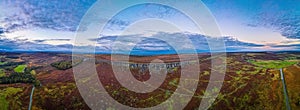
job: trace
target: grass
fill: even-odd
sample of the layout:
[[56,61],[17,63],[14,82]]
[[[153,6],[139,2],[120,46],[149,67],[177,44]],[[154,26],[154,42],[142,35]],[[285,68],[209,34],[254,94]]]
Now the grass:
[[211,73],[208,71],[204,71],[203,75],[209,75]]
[[7,62],[0,62],[0,66],[1,65],[7,64]]
[[287,61],[289,60],[278,61],[272,60],[264,61],[260,60],[262,61],[248,61],[251,63],[255,65],[260,67],[274,69],[278,69],[286,67],[293,65],[297,63],[296,61]]
[[168,85],[177,86],[178,79],[174,79],[168,83],[170,84]]
[[15,69],[14,67],[14,71],[18,73],[23,73],[25,69],[27,66],[25,65],[18,65]]
[[286,60],[297,60],[297,57],[296,56],[293,56],[284,58]]
[[171,94],[171,93],[168,89],[167,91],[166,89],[164,98],[166,98],[170,96]]
[[6,76],[6,75],[3,69],[0,69],[0,77],[2,77]]
[[23,91],[22,90],[21,88],[8,87],[8,88],[1,90],[0,91],[0,110],[8,110],[9,105],[9,101],[7,101],[7,97],[12,96],[18,93],[19,92]]
[[1,105],[0,110],[8,110],[9,103],[6,101],[6,96],[1,94],[0,95],[0,107]]
[[235,74],[240,74],[244,71],[239,70],[235,72],[237,73]]

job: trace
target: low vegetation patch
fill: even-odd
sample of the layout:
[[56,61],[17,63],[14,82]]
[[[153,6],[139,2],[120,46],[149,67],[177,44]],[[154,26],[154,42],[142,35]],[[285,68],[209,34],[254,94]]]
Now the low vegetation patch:
[[[11,110],[12,109],[15,109],[20,108],[21,104],[20,106],[20,102],[19,102],[15,99],[18,99],[19,95],[15,95],[18,93],[23,91],[22,90],[21,88],[8,87],[8,88],[0,90],[0,109],[3,110],[8,110],[9,106]],[[10,105],[14,105],[15,106],[10,106]]]
[[278,69],[290,66],[296,64],[298,63],[295,61],[281,60],[283,61],[279,60],[272,60],[262,61],[264,60],[254,61],[253,60],[249,61],[249,62],[255,65],[260,67],[274,69]]
[[4,65],[8,63],[6,62],[1,62],[0,60],[0,65]]
[[3,69],[0,69],[0,77],[2,77],[6,76],[6,74]]

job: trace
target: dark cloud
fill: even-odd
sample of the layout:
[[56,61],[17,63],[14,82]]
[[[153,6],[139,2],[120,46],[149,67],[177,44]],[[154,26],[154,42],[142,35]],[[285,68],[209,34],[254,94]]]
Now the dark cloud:
[[237,39],[230,37],[225,37],[223,38],[226,46],[238,46],[253,47],[259,47],[264,46],[264,45],[252,43],[249,43],[240,41]]
[[45,39],[41,40],[34,40],[34,42],[38,43],[42,43],[48,41],[71,41],[71,39]]
[[300,44],[292,44],[288,45],[274,45],[271,47],[296,47],[300,48]]
[[249,27],[257,27],[257,25],[253,24],[245,24]]
[[4,29],[2,28],[0,28],[0,35],[4,33]]
[[106,27],[106,29],[113,30],[122,30],[126,28],[126,27],[130,25],[130,22],[128,21],[118,19],[114,18],[115,19],[110,19],[107,24]]
[[34,42],[39,43],[45,42],[47,40],[34,40]]

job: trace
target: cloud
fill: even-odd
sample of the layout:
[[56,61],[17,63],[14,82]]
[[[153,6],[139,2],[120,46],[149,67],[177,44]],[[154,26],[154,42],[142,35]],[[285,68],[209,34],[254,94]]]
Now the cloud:
[[287,37],[288,38],[296,39],[300,39],[300,26],[299,21],[300,23],[300,17],[299,19],[300,14],[298,15],[294,15],[286,14],[288,15],[282,14],[281,14],[268,19],[269,18],[258,18],[262,20],[266,23],[261,23],[260,25],[270,28],[272,28],[280,32],[282,35]]
[[[174,36],[187,36],[187,39],[191,40],[192,43],[195,49],[199,52],[210,52],[209,45],[206,39],[210,39],[217,40],[216,38],[213,38],[199,34],[195,34],[175,33],[162,33],[162,32],[151,36],[145,37],[141,35],[137,35],[129,36],[131,35],[117,36],[103,36],[97,39],[89,39],[93,41],[97,40],[98,45],[97,43],[97,48],[103,49],[112,50],[112,49],[114,45],[115,44],[119,45],[120,50],[127,51],[140,52],[138,53],[147,52],[160,52],[162,51],[167,52],[167,51],[171,52],[175,52],[174,47],[172,47],[169,43],[171,42],[175,44],[178,44],[180,48],[176,48],[184,51],[191,51],[192,47],[190,47],[191,45],[179,45],[181,44],[186,44],[188,40],[182,39],[174,38]],[[224,41],[227,50],[230,51],[238,51],[242,49],[248,49],[262,47],[265,45],[243,42],[237,39],[230,37],[221,37]],[[169,41],[163,41],[155,38],[156,36],[167,37],[165,38]],[[133,46],[133,48],[128,48],[129,45]],[[141,42],[135,42],[136,40],[140,41]],[[117,41],[116,42],[117,39],[122,39]],[[142,41],[139,40],[143,39]]]
[[[211,11],[214,15],[219,23],[220,28],[225,35],[233,35],[243,40],[252,41],[256,42],[262,39],[265,41],[272,40],[272,42],[280,42],[279,35],[275,36],[270,33],[279,33],[281,37],[288,39],[300,39],[300,4],[299,0],[237,0],[233,1],[223,0],[203,0],[203,1]],[[245,32],[240,30],[245,29]],[[279,40],[273,40],[277,38]],[[261,30],[266,29],[268,30]]]
[[[74,32],[79,24],[81,19],[91,5],[97,0],[67,0],[67,1],[61,1],[61,0],[2,0],[0,1],[1,8],[5,7],[4,10],[0,10],[0,50],[24,50],[24,51],[72,51],[73,44],[67,44],[72,41],[70,39],[63,39],[63,38],[70,38],[71,34],[65,34],[65,31]],[[277,3],[277,5],[262,2],[258,5],[256,3],[250,5],[252,7],[251,10],[250,8],[246,8],[243,5],[232,4],[232,5],[220,5],[218,4],[216,6],[226,6],[228,9],[221,8],[220,14],[221,18],[218,19],[224,19],[226,17],[234,20],[238,18],[244,20],[243,18],[249,18],[249,16],[254,16],[253,23],[246,22],[250,20],[245,20],[245,25],[259,30],[258,27],[266,27],[281,33],[284,36],[288,38],[299,39],[300,38],[300,17],[299,8],[299,2],[293,3],[293,1],[287,3]],[[188,22],[184,21],[186,17],[176,11],[164,6],[157,6],[152,4],[133,7],[110,20],[106,27],[110,32],[115,33],[119,30],[123,30],[134,21],[145,18],[160,18],[180,23],[182,23],[182,26],[186,26],[184,28],[188,30],[193,30]],[[98,52],[109,53],[112,49],[114,42],[124,47],[125,51],[129,46],[134,46],[134,49],[130,51],[142,53],[149,52],[151,53],[157,52],[172,53],[174,48],[165,41],[151,38],[142,35],[120,36],[125,37],[122,41],[116,42],[117,36],[103,36],[98,39],[90,39],[99,41],[96,49]],[[191,46],[187,44],[184,44],[185,40],[177,39],[174,36],[186,35],[192,41],[193,45],[199,52],[206,52],[209,51],[209,46],[206,40],[208,37],[200,34],[183,34],[183,33],[158,33],[151,36],[161,36],[164,35],[169,41],[168,42],[173,42],[181,46],[179,49],[188,50],[191,49]],[[257,49],[265,50],[272,49],[272,48],[293,49],[298,48],[299,49],[299,45],[287,43],[286,45],[260,45],[254,43],[243,42],[232,37],[221,37],[225,41],[227,51],[257,50]],[[243,9],[249,9],[251,12],[248,13],[246,10],[245,12],[247,16],[239,15],[244,13],[234,13],[239,11],[244,12],[243,10],[238,10],[241,6]],[[258,37],[256,31],[245,30],[250,33],[253,32],[255,36],[252,37]],[[223,14],[229,13],[234,16],[224,17],[221,16]],[[59,34],[61,36],[55,37],[56,35],[52,31],[63,32]],[[133,42],[134,40],[145,39],[138,43]],[[88,21],[93,22],[93,16],[89,17]],[[19,39],[14,37],[26,36],[22,37],[26,39]],[[230,28],[230,25],[225,25],[225,28]],[[238,9],[233,8],[232,5],[235,5]],[[260,8],[254,8],[252,6],[256,6]],[[260,7],[268,7],[265,9]],[[233,35],[229,33],[225,35]],[[42,32],[39,29],[46,31]],[[267,31],[262,31],[263,34]],[[160,31],[159,27],[156,28]],[[33,29],[36,33],[32,32]],[[285,5],[282,8],[281,5]],[[239,37],[238,35],[233,37]],[[219,1],[214,2],[219,3]],[[222,1],[227,3],[227,1]],[[257,10],[252,10],[252,8]],[[79,47],[84,49],[84,47]],[[25,32],[21,32],[21,30]],[[19,34],[15,34],[19,32]],[[42,35],[46,35],[42,37]],[[156,31],[152,32],[155,33]],[[218,17],[219,15],[216,15]],[[101,15],[98,15],[100,17]]]
[[[91,6],[97,1],[95,0],[70,0],[66,1],[56,0],[48,0],[44,1],[36,0],[19,0],[15,1],[9,0],[0,1],[0,6],[10,10],[1,10],[0,12],[3,12],[3,16],[0,17],[0,23],[5,31],[9,33],[26,29],[34,29],[38,28],[45,29],[50,29],[58,31],[68,31],[72,32],[76,31],[77,27],[80,23],[82,18],[86,13]],[[107,30],[123,30],[126,26],[130,25],[130,21],[122,18],[108,19]],[[89,23],[95,22],[94,17],[98,17],[99,15],[88,16],[89,21],[81,25],[83,30],[78,31],[85,31]],[[105,19],[104,17],[100,19]]]
[[85,13],[88,9],[96,0],[69,0],[65,1],[57,0],[48,0],[44,1],[36,0],[18,0],[14,1],[10,0],[3,0],[0,4],[5,6],[5,8],[8,8],[1,11],[7,11],[2,13],[8,13],[0,19],[0,22],[5,26],[3,27],[7,32],[11,32],[29,28],[44,28],[56,30],[61,31],[75,31],[81,19]]
[[71,39],[44,39],[42,40],[34,40],[35,43],[42,43],[48,41],[71,41]]
[[299,13],[300,7],[299,9],[300,2],[295,0],[293,1],[265,1],[261,10],[253,17],[255,21],[253,22],[256,22],[251,25],[255,25],[262,26],[272,29],[273,29],[281,33],[282,35],[287,37],[288,38],[296,39],[300,39],[300,11]]
[[69,44],[59,45],[41,44],[39,44],[34,42],[30,42],[26,40],[14,39],[1,38],[0,41],[0,50],[5,51],[52,51],[63,52],[65,51],[70,52],[73,47],[74,46]]
[[[173,38],[173,36],[185,36],[192,41],[193,46],[195,47],[197,52],[210,52],[209,46],[206,39],[215,39],[210,37],[199,34],[175,33],[158,33],[152,36],[165,36],[170,39],[168,41],[164,41],[157,39],[149,37],[145,37],[136,35],[112,36],[103,36],[97,39],[89,39],[92,40],[97,40],[96,49],[96,53],[104,53],[111,54],[114,44],[117,44],[123,48],[119,50],[114,51],[117,53],[124,54],[129,52],[135,55],[149,55],[170,54],[175,54],[176,52],[174,48],[168,43],[172,42],[179,45],[177,49],[187,53],[191,52],[191,47],[180,44],[184,44],[186,40]],[[8,39],[4,37],[0,37],[0,50],[3,51],[44,51],[67,52],[71,52],[74,46],[71,44],[66,44],[54,45],[42,43],[48,41],[68,41],[71,39],[53,39],[43,40],[29,41],[25,39]],[[300,48],[300,44],[280,45],[263,45],[251,43],[243,42],[231,37],[225,36],[227,37],[223,37],[217,38],[224,40],[227,52],[253,51],[257,51],[288,50],[296,50]],[[75,46],[79,52],[83,52],[84,54],[86,48],[92,48],[92,46]],[[139,40],[144,39],[140,42],[134,43],[134,39]],[[120,41],[116,41],[119,37],[123,37]],[[129,48],[129,46],[133,46],[133,48]]]

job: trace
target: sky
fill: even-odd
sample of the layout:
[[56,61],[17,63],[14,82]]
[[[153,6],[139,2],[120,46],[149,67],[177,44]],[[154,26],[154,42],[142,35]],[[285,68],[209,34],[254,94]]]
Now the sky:
[[[174,48],[171,43],[183,44],[180,49],[187,52],[191,49],[185,40],[179,40],[171,36],[185,36],[192,41],[192,45],[199,52],[209,52],[209,44],[206,42],[211,36],[197,30],[196,26],[193,22],[185,13],[168,6],[149,4],[143,4],[130,7],[122,10],[109,20],[97,39],[89,35],[88,30],[95,21],[93,18],[103,16],[101,15],[89,16],[86,24],[81,24],[83,17],[97,0],[67,0],[63,2],[59,0],[0,0],[0,51],[52,51],[71,52],[73,46],[81,48],[87,47],[90,45],[80,45],[74,43],[76,33],[81,33],[86,35],[84,42],[90,42],[97,41],[96,46],[96,52],[103,53],[110,53],[113,48],[114,43],[120,44],[123,47],[133,47],[123,49],[138,54],[153,54],[174,53]],[[300,51],[300,1],[298,0],[209,0],[201,0],[210,11],[219,27],[221,33],[218,37],[223,39],[226,47],[226,51],[284,51],[288,50],[293,51]],[[167,41],[152,38],[154,37],[159,38],[164,35]],[[77,29],[80,24],[84,27],[86,25],[86,28]],[[193,13],[199,13],[202,11],[193,10]],[[113,4],[121,5],[122,3],[118,2]],[[208,22],[202,25],[210,25]],[[118,40],[118,36],[123,38]],[[180,3],[185,1],[176,1]]]

